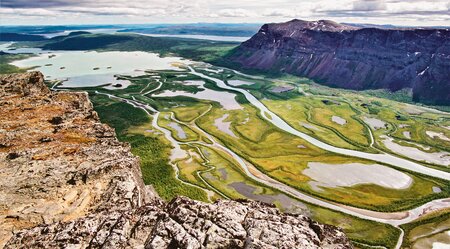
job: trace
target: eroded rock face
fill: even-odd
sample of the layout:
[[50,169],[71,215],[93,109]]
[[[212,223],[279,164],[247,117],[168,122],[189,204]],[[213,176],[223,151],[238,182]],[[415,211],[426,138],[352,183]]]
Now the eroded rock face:
[[302,248],[351,248],[351,244],[342,231],[334,227],[319,224],[302,215],[281,214],[275,207],[257,202],[218,201],[212,205],[180,197],[167,204],[143,184],[138,158],[131,155],[129,146],[117,140],[113,129],[101,123],[90,102],[86,93],[64,92],[50,92],[44,84],[42,73],[31,73],[0,76],[0,247],[11,248]]
[[116,139],[114,130],[100,122],[96,113],[93,109],[86,93],[63,92],[51,93],[44,83],[42,74],[38,72],[0,76],[0,248],[16,230],[42,224],[50,224],[54,222],[72,220],[86,215],[101,208],[112,211],[136,208],[148,201],[151,196],[146,192],[142,181],[139,160],[130,153],[129,146],[120,142]]
[[450,105],[450,45],[450,31],[446,29],[393,29],[359,28],[324,20],[315,22],[293,20],[289,22],[265,24],[252,38],[242,44],[230,54],[230,59],[241,64],[247,68],[285,72],[314,79],[326,85],[360,90],[386,88],[394,91],[404,88],[412,88],[414,100],[421,102],[432,104]]
[[241,201],[243,202],[221,200],[213,204],[204,203],[183,197],[178,197],[168,204],[160,202],[153,202],[139,208],[118,212],[103,211],[94,213],[73,221],[55,223],[19,232],[10,241],[5,248],[19,248],[25,245],[32,247],[55,248],[84,248],[88,247],[99,248],[203,248],[256,248],[260,249],[295,248],[351,248],[350,243],[342,232],[334,227],[319,224],[304,216],[296,215],[281,214],[275,207],[257,202]]

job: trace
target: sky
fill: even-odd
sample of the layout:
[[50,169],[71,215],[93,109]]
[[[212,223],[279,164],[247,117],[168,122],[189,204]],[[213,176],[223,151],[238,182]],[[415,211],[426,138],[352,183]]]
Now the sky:
[[450,26],[450,0],[435,0],[431,1],[415,0],[282,0],[143,0],[0,0],[0,25],[92,24],[191,23],[201,22],[222,23],[262,23],[287,21],[295,18],[308,20],[330,19],[338,22],[357,23],[388,24],[410,26]]

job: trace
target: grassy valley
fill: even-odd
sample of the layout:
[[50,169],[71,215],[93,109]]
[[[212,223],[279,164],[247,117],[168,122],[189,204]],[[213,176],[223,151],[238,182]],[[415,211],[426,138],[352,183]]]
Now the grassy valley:
[[[54,50],[61,49],[107,51],[141,51],[156,52],[164,56],[179,56],[201,62],[190,64],[192,70],[182,63],[174,64],[177,69],[157,70],[145,70],[140,76],[116,75],[122,80],[131,82],[129,86],[124,87],[110,83],[98,86],[77,88],[87,91],[101,120],[116,129],[119,140],[130,143],[133,153],[140,157],[144,182],[154,188],[162,198],[168,201],[180,195],[211,203],[218,199],[252,199],[274,204],[285,212],[305,214],[320,222],[342,227],[358,248],[395,247],[401,233],[400,228],[405,231],[404,246],[441,240],[442,234],[428,232],[436,225],[443,231],[449,227],[445,220],[450,210],[444,208],[439,214],[409,223],[393,224],[411,210],[432,201],[450,197],[450,188],[447,180],[430,176],[390,163],[383,163],[359,156],[351,156],[323,149],[328,146],[378,155],[392,155],[430,169],[450,172],[450,114],[426,107],[410,104],[407,91],[390,94],[381,90],[357,91],[326,87],[307,79],[285,74],[274,74],[248,71],[244,73],[221,67],[230,63],[224,58],[238,43],[187,39],[151,37],[129,34],[97,34],[76,33],[41,41],[14,44],[18,47],[33,46]],[[1,73],[26,71],[8,63],[32,56],[27,54],[19,55],[1,54]],[[271,122],[276,115],[294,129],[325,144],[318,147],[306,139],[288,132]],[[273,113],[262,112],[237,89],[250,93]],[[72,90],[57,80],[47,82],[58,90]],[[235,90],[226,90],[214,81],[221,81]],[[356,210],[357,216],[345,213]]]
[[[389,212],[407,210],[434,199],[449,197],[449,190],[446,181],[399,169],[413,181],[406,189],[385,188],[375,184],[363,184],[344,186],[311,185],[314,179],[302,172],[309,168],[309,163],[338,164],[360,163],[368,167],[375,162],[329,153],[278,129],[264,119],[261,114],[240,95],[233,92],[225,92],[213,83],[188,73],[167,70],[163,71],[148,71],[146,76],[125,77],[133,82],[128,88],[112,90],[101,87],[85,88],[89,92],[95,108],[103,121],[115,127],[121,141],[129,142],[135,154],[141,156],[144,181],[152,185],[164,199],[169,200],[178,194],[205,201],[213,201],[220,198],[250,198],[272,203],[285,211],[304,213],[321,222],[341,226],[358,247],[385,246],[393,249],[401,230],[392,226],[359,218],[312,204],[248,177],[240,164],[223,146],[234,152],[248,164],[252,172],[261,172],[286,185],[320,199],[376,211]],[[404,119],[398,120],[395,116],[397,112],[389,115],[391,105],[404,105],[393,101],[373,97],[362,100],[352,91],[329,89],[308,82],[296,83],[294,78],[280,80],[268,78],[254,79],[226,70],[196,66],[196,70],[217,78],[225,79],[228,84],[237,84],[255,93],[262,102],[298,130],[336,146],[375,153],[389,150],[383,146],[380,136],[387,135],[394,136],[390,128],[374,129],[363,120],[365,116],[384,120],[390,126],[403,124]],[[143,110],[123,101],[127,99],[148,105],[159,112],[157,125],[167,131],[186,154],[182,157],[171,162],[167,155],[171,155],[174,145],[152,123],[153,116],[147,115]],[[235,103],[210,101],[206,99],[181,96],[166,97],[162,94],[176,91],[194,94],[201,93],[204,89],[234,95]],[[420,114],[407,115],[405,111],[402,115],[409,119],[442,117],[442,115],[426,111]],[[280,94],[272,90],[286,85],[295,85],[295,89]],[[446,119],[438,119],[436,125],[447,126]],[[333,121],[333,116],[338,116],[347,122],[339,123]],[[368,106],[374,106],[380,110],[377,114],[369,110]],[[96,93],[96,91],[114,95],[123,100]],[[438,144],[434,144],[434,151],[443,150]],[[375,141],[372,146],[370,134],[374,134]],[[235,107],[236,103],[239,108],[230,110],[228,104]],[[418,139],[414,143],[425,143]],[[430,164],[429,167],[443,167]],[[437,187],[441,192],[434,192]]]

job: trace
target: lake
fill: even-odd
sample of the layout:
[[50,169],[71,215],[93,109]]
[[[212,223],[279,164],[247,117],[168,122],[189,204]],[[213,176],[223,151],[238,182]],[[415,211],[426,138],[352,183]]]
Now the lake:
[[180,70],[174,63],[189,64],[191,61],[177,57],[160,57],[157,53],[139,52],[131,52],[111,51],[107,52],[85,51],[58,51],[47,54],[42,54],[22,60],[11,63],[19,67],[35,67],[45,75],[47,80],[67,80],[61,85],[64,87],[77,87],[96,86],[109,83],[126,85],[125,80],[117,80],[116,75],[129,75],[136,76],[143,75],[145,70],[161,70],[165,69]]
[[1,51],[13,54],[35,54],[47,52],[49,51],[45,51],[40,48],[14,48],[12,45],[15,43],[13,42],[3,42],[5,43],[0,43],[0,51]]

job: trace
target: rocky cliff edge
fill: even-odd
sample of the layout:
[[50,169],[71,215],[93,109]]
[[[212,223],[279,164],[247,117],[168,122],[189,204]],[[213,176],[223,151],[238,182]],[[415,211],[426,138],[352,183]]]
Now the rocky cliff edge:
[[204,203],[183,197],[177,198],[166,204],[149,188],[143,184],[138,158],[131,154],[129,145],[119,142],[113,129],[101,123],[86,94],[81,92],[52,92],[45,86],[42,73],[37,72],[0,76],[0,247],[9,248],[352,248],[351,244],[343,232],[335,227],[320,224],[302,215],[281,214],[274,206],[252,201],[219,201],[213,204]]

